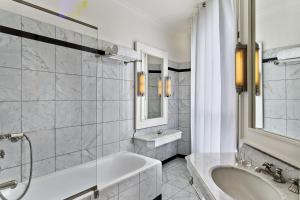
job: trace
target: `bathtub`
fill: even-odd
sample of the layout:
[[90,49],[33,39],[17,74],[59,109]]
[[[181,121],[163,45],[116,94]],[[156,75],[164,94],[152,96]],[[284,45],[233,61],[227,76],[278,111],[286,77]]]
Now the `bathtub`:
[[[160,161],[137,154],[126,152],[119,152],[95,161],[93,161],[51,174],[33,179],[30,187],[23,200],[55,200],[66,199],[90,188],[97,186],[100,193],[100,199],[110,199],[117,196],[121,199],[132,199],[134,195],[145,195],[133,198],[140,199],[152,200],[161,194],[162,178],[162,165]],[[17,188],[13,190],[9,189],[3,192],[4,196],[9,200],[14,199],[23,191],[25,185],[21,183]],[[79,199],[88,199],[93,193],[88,193],[76,198]]]

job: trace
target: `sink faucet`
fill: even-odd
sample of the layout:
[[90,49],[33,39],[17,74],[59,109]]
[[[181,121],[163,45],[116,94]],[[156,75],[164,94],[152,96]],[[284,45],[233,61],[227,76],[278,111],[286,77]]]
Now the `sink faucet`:
[[256,166],[255,171],[259,173],[264,172],[262,173],[267,174],[273,177],[273,180],[278,183],[286,183],[286,181],[282,174],[282,171],[284,171],[280,168],[275,168],[275,170],[273,170],[271,169],[275,166],[273,164],[265,162],[262,166],[264,167],[257,167]]
[[289,186],[289,191],[293,192],[294,193],[299,194],[299,179],[290,179],[291,183],[292,183],[290,187]]

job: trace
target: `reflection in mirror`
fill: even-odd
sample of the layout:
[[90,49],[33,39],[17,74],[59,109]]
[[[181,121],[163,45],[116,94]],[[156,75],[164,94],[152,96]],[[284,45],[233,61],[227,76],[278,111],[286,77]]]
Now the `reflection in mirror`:
[[147,55],[148,71],[148,89],[147,98],[145,98],[145,99],[147,106],[148,110],[147,115],[148,115],[148,119],[154,118],[158,118],[162,117],[162,100],[163,84],[162,80],[163,80],[162,74],[163,60],[162,58],[154,57],[156,56]]
[[272,133],[277,134],[294,139],[300,140],[300,36],[300,24],[298,21],[300,18],[300,0],[266,0],[262,1],[256,0],[256,39],[258,46],[256,61],[255,73],[258,90],[256,93],[255,109],[256,113],[255,117],[255,127]]

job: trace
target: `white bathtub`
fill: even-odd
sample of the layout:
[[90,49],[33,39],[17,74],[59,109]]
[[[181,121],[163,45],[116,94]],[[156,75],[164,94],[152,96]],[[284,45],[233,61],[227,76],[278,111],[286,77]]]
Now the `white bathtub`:
[[[143,172],[150,168],[155,167],[160,170],[157,173],[161,179],[161,162],[157,160],[133,153],[125,152],[121,152],[102,158],[97,161],[97,168],[96,165],[96,161],[92,161],[75,167],[44,176],[33,179],[30,187],[27,193],[23,199],[26,200],[58,200],[67,198],[97,185],[100,192],[104,190]],[[9,200],[14,200],[24,189],[24,185],[19,184],[17,188],[13,190],[10,189],[3,192],[4,196]],[[159,184],[162,180],[157,180]]]

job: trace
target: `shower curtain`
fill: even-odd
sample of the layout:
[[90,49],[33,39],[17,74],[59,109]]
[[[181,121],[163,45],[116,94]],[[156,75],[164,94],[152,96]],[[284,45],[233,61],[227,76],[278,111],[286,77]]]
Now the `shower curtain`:
[[236,26],[234,6],[234,0],[207,0],[205,6],[201,5],[197,10],[193,18],[191,38],[191,71],[192,69],[191,86],[191,147],[192,153],[207,152],[234,152],[235,148],[236,122],[236,105],[234,56],[236,40]]

